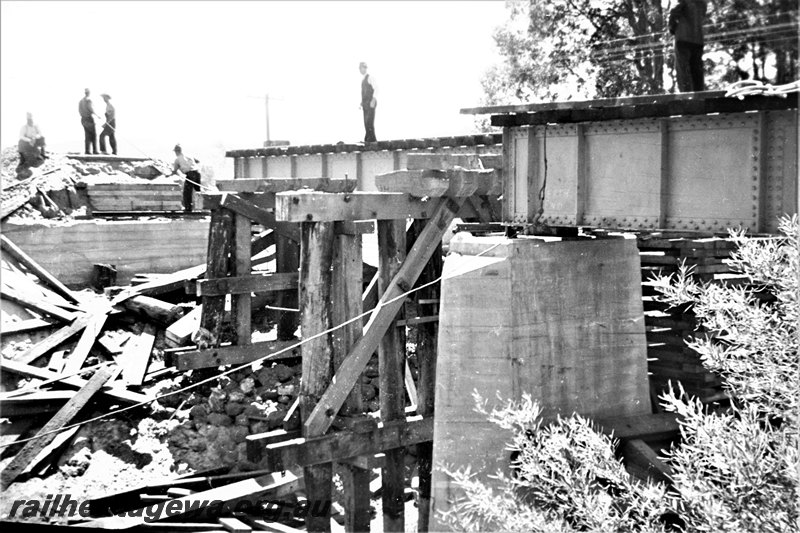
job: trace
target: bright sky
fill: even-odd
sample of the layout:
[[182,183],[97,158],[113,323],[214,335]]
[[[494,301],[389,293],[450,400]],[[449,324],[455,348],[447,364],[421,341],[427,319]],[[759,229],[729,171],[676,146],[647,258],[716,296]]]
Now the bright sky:
[[473,118],[459,114],[459,108],[480,105],[480,77],[497,58],[492,32],[506,17],[504,1],[292,1],[186,1],[84,2],[4,1],[0,5],[0,108],[2,147],[14,145],[27,110],[33,113],[52,150],[83,151],[83,135],[77,109],[85,87],[91,88],[95,111],[102,115],[105,108],[100,93],[109,93],[117,110],[119,153],[171,159],[173,144],[182,142],[186,152],[208,160],[222,157],[225,150],[260,147],[266,137],[264,94],[270,93],[270,137],[298,144],[357,142],[363,139],[358,63],[366,60],[380,90],[375,129],[380,140],[473,133]]

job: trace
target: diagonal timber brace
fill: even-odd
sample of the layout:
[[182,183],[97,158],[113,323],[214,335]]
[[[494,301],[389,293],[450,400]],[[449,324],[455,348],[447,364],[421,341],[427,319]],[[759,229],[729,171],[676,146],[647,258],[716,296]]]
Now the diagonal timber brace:
[[447,198],[439,201],[432,216],[414,244],[400,270],[390,283],[368,321],[364,335],[352,349],[335,374],[334,382],[327,389],[305,421],[306,435],[322,435],[330,426],[387,330],[392,324],[403,303],[403,299],[397,297],[411,289],[440,242],[444,234],[463,204],[464,198]]

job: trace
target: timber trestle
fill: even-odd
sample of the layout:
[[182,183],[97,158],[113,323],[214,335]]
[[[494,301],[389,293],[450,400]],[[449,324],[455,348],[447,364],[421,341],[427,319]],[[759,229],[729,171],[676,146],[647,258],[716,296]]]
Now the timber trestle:
[[[379,466],[384,531],[405,531],[406,474],[405,447],[417,447],[419,531],[427,531],[430,505],[438,295],[442,264],[442,239],[456,217],[486,223],[497,221],[502,183],[500,170],[483,166],[499,166],[498,156],[418,154],[408,158],[408,168],[376,176],[377,192],[354,191],[355,181],[323,178],[274,178],[225,180],[225,192],[203,195],[204,208],[211,210],[206,276],[191,288],[202,301],[201,327],[196,350],[174,354],[180,369],[216,367],[302,356],[302,375],[299,398],[279,430],[247,437],[248,459],[275,471],[302,469],[307,501],[307,531],[330,531],[331,502],[335,500],[343,507],[346,531],[367,531],[370,527],[370,499],[375,490],[374,469]],[[277,312],[278,340],[252,343],[251,310],[262,308],[270,292]],[[380,412],[370,414],[361,396],[360,378],[377,350]],[[377,232],[378,268],[372,280],[365,280],[362,235]],[[252,271],[269,246],[274,246],[275,272]],[[406,336],[416,345],[414,371],[407,362]],[[343,492],[333,492],[334,473],[341,479]],[[230,301],[230,320],[225,313],[227,297]],[[293,337],[299,325],[302,341]]]

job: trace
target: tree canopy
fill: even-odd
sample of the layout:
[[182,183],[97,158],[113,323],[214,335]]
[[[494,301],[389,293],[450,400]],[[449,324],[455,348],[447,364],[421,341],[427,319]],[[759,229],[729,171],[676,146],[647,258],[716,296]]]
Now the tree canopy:
[[[508,21],[495,31],[494,37],[503,61],[486,73],[482,82],[485,95],[484,106],[522,102],[599,98],[675,92],[673,40],[667,29],[669,12],[678,0],[528,0],[521,2],[507,2]],[[707,89],[721,88],[740,79],[752,79],[778,84],[794,81],[798,75],[798,14],[796,0],[709,0],[704,26],[705,40],[704,61]]]

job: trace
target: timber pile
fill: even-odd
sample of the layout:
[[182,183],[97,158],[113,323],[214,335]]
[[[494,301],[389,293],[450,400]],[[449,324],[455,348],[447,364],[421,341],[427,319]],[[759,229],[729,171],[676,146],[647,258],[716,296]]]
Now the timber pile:
[[677,273],[681,264],[691,267],[692,277],[699,281],[715,284],[747,283],[747,278],[733,272],[728,263],[731,253],[735,248],[733,241],[727,238],[714,236],[704,237],[677,232],[662,232],[639,235],[638,243],[642,268],[643,290],[648,347],[648,366],[654,391],[658,394],[667,389],[669,381],[680,381],[687,393],[696,396],[704,401],[712,401],[724,397],[721,392],[721,378],[704,367],[697,352],[686,344],[706,333],[698,327],[692,310],[671,308],[654,300],[657,293],[652,280],[656,276],[669,276]]

